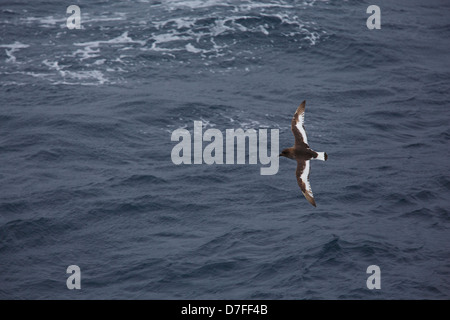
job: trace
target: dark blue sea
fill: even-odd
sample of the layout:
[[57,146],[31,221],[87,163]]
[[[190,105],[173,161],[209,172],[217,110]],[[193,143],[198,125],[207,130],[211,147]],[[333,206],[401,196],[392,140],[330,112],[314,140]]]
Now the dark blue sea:
[[[1,0],[0,13],[0,299],[450,299],[450,2],[442,0],[354,1],[277,0],[93,1]],[[295,177],[296,161],[280,157],[278,174],[260,175],[261,164],[174,164],[170,155],[177,142],[171,141],[171,133],[180,127],[193,132],[194,121],[202,121],[203,129],[279,129],[279,151],[295,142],[290,126],[293,113],[304,99],[306,103],[305,126],[311,148],[328,153],[328,161],[311,161],[310,181],[318,207],[311,206],[302,194]],[[68,29],[66,8],[72,4],[80,7],[80,29]],[[381,30],[366,27],[369,5],[380,6]],[[69,265],[80,266],[81,289],[68,290]],[[381,289],[368,289],[368,266],[379,266]]]

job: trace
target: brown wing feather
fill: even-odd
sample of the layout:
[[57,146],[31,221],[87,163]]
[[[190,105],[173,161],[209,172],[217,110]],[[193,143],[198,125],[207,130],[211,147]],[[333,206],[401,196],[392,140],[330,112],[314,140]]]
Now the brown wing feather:
[[[291,129],[294,135],[295,139],[295,146],[308,147],[310,146],[305,142],[303,137],[300,131],[297,127],[297,124],[299,120],[299,115],[303,115],[305,111],[305,107],[306,101],[304,100],[297,109],[292,119],[291,125]],[[306,133],[303,124],[302,123],[303,129],[306,135]]]
[[[300,187],[303,194],[308,201],[315,207],[316,207],[316,203],[309,185],[309,172],[304,182],[302,179],[302,174],[305,169],[307,161],[303,160],[298,160],[297,163],[296,176],[299,187]],[[308,184],[309,188],[307,186]]]

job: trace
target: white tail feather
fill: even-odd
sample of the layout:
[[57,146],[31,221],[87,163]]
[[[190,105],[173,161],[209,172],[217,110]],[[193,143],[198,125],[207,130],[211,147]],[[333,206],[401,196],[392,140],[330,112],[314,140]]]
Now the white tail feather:
[[317,152],[318,155],[317,156],[315,159],[325,161],[327,160],[327,154],[324,152]]

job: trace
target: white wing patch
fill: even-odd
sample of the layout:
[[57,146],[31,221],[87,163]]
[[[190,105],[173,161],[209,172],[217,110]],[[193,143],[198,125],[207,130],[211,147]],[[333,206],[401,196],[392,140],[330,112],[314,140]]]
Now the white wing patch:
[[305,167],[300,177],[301,181],[305,183],[306,192],[312,197],[313,197],[313,195],[311,187],[309,180],[310,164],[310,160],[307,160],[305,163]]
[[301,134],[303,139],[303,142],[306,144],[308,144],[306,132],[304,126],[304,112],[300,114],[299,113],[297,121],[296,126]]

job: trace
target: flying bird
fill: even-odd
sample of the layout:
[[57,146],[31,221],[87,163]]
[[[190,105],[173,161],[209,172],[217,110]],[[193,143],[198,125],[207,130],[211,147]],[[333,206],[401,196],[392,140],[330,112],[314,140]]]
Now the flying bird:
[[309,180],[310,166],[310,160],[315,159],[325,161],[327,160],[328,156],[325,152],[317,152],[312,150],[309,146],[304,125],[304,117],[306,101],[303,101],[297,109],[293,117],[291,124],[291,128],[295,138],[295,142],[294,146],[283,150],[279,156],[283,156],[297,161],[296,177],[299,186],[306,199],[316,208],[316,203],[314,198]]

